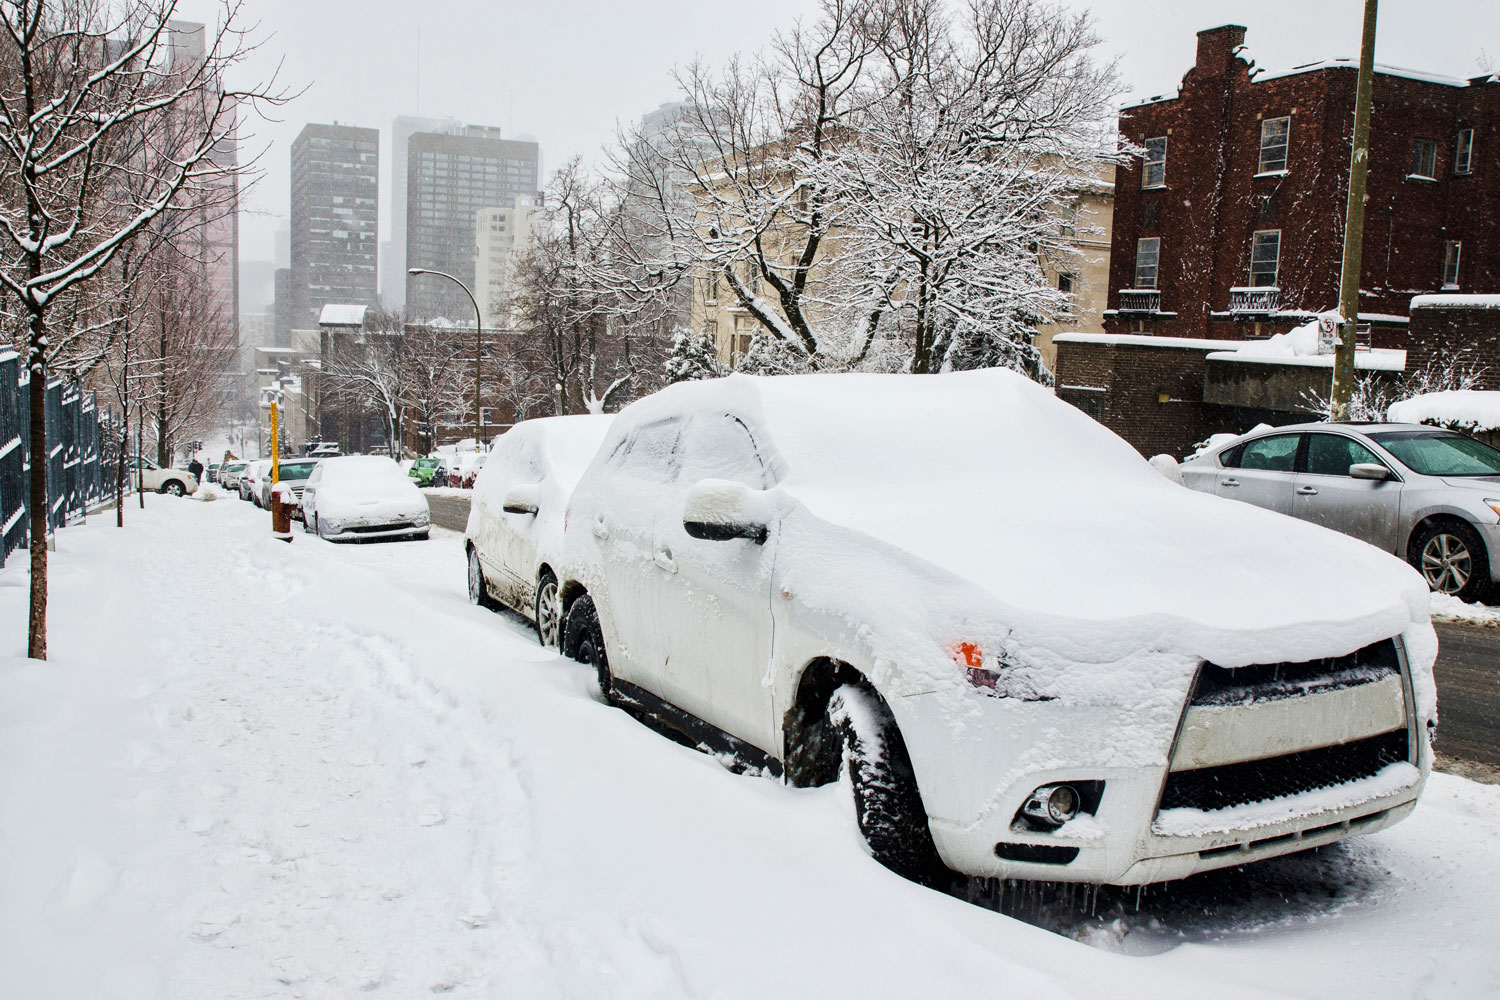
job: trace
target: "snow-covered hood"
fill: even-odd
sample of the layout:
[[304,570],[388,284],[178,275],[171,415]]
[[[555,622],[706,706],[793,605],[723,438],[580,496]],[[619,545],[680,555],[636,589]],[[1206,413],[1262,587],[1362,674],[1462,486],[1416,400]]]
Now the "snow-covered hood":
[[316,501],[319,517],[342,520],[377,520],[426,514],[428,510],[427,500],[415,486],[409,484],[403,489],[400,484],[391,485],[365,482],[348,486],[327,486],[317,490]]

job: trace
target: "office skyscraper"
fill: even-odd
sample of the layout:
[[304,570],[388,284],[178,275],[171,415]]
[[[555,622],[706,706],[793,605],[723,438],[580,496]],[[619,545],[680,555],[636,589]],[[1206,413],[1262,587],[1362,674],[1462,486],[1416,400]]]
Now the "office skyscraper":
[[[517,197],[530,198],[537,192],[539,149],[537,142],[502,139],[498,128],[470,125],[455,134],[414,132],[407,142],[406,266],[448,272],[473,288],[475,283],[476,219],[481,209],[516,206]],[[445,317],[459,323],[468,322],[474,309],[462,291],[443,279],[426,276],[408,277],[406,302],[408,315],[418,320]]]
[[291,281],[293,329],[315,328],[322,306],[331,303],[373,305],[376,300],[378,245],[378,130],[340,125],[307,124],[291,147]]

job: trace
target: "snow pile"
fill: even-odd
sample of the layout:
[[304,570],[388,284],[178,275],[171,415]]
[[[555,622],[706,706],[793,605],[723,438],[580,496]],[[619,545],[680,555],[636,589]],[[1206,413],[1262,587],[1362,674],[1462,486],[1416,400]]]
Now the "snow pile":
[[[1319,352],[1319,319],[1316,318],[1285,333],[1275,334],[1266,340],[1247,342],[1233,350],[1215,352],[1206,356],[1208,360],[1289,364],[1309,366],[1332,367],[1334,354]],[[1401,372],[1405,368],[1406,354],[1405,350],[1382,349],[1371,349],[1357,351],[1355,363],[1357,369]],[[1337,321],[1337,314],[1323,314],[1322,319],[1331,315]]]
[[1180,465],[1173,456],[1166,454],[1160,454],[1151,457],[1148,461],[1151,466],[1169,481],[1183,486],[1183,479]]
[[1449,390],[1423,394],[1391,404],[1386,413],[1390,422],[1405,423],[1427,423],[1464,431],[1489,431],[1500,430],[1500,391],[1484,390]]
[[1233,353],[1243,357],[1283,358],[1290,357],[1319,357],[1319,322],[1315,319],[1286,333],[1275,334],[1267,340],[1248,342]]
[[1500,609],[1477,603],[1467,604],[1450,595],[1435,592],[1431,594],[1430,609],[1432,621],[1500,627]]
[[274,544],[262,515],[242,504],[173,504],[151,496],[145,513],[129,506],[125,530],[103,523],[62,532],[52,561],[51,662],[21,659],[27,591],[22,559],[0,573],[0,765],[0,993],[20,998],[385,997],[674,998],[989,996],[1004,987],[1021,995],[1162,1000],[1192,998],[1481,996],[1494,993],[1500,790],[1436,774],[1411,820],[1333,848],[1175,884],[1103,896],[1098,904],[1021,910],[1059,934],[899,880],[862,853],[845,788],[798,790],[728,772],[708,757],[674,744],[596,700],[591,671],[542,651],[521,622],[467,604],[461,538],[445,532],[423,547]]

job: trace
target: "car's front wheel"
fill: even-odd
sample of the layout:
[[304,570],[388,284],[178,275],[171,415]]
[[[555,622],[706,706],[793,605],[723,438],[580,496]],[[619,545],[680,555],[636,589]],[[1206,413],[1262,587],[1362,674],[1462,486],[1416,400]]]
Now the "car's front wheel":
[[921,885],[938,886],[946,870],[938,856],[907,749],[890,709],[876,691],[862,684],[844,684],[836,690],[828,705],[828,722],[842,743],[842,766],[853,795],[857,823],[873,857],[887,868]]
[[1446,521],[1430,524],[1423,529],[1412,545],[1412,561],[1432,590],[1453,596],[1466,603],[1477,601],[1488,585],[1489,563],[1481,538],[1470,526],[1458,521]]
[[562,636],[564,655],[582,664],[592,665],[595,669],[601,693],[606,703],[613,704],[613,681],[608,662],[602,630],[594,603],[587,594],[576,599],[569,608]]
[[562,613],[560,593],[556,577],[550,572],[542,572],[536,591],[534,612],[538,638],[541,645],[550,649],[560,649],[562,626]]
[[491,607],[481,562],[474,547],[470,546],[467,553],[467,564],[468,592],[470,603],[487,608]]
[[170,480],[163,485],[162,492],[179,498],[185,494],[185,489],[183,484],[176,480]]

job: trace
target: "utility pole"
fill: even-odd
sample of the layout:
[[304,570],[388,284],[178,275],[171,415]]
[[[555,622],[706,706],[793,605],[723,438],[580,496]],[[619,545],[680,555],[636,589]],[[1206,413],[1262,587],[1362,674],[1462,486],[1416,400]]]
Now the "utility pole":
[[1356,98],[1353,144],[1350,169],[1339,302],[1340,324],[1340,339],[1335,353],[1331,391],[1332,401],[1330,417],[1333,421],[1347,421],[1355,379],[1355,337],[1359,306],[1359,287],[1362,268],[1362,254],[1366,185],[1369,155],[1369,140],[1377,11],[1377,0],[1366,0]]

